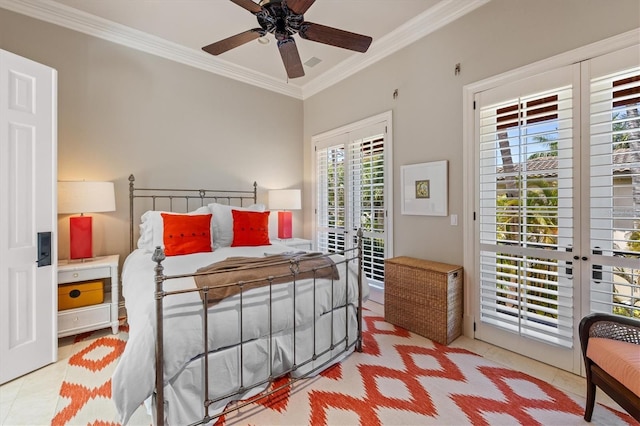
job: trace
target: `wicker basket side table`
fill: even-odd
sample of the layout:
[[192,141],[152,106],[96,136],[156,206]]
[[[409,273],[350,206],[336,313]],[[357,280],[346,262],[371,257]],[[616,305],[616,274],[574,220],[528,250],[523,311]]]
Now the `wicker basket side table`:
[[459,266],[402,256],[385,260],[385,320],[391,323],[428,338],[436,342],[447,345],[462,334],[463,297],[463,280],[462,267]]

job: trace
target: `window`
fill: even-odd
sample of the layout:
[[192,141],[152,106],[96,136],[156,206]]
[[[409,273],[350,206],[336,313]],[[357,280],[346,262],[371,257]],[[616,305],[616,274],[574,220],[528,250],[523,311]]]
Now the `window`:
[[388,130],[390,126],[390,114],[385,114],[337,130],[327,134],[314,137],[315,189],[315,242],[317,250],[333,252],[353,247],[357,242],[356,233],[358,229],[364,230],[363,245],[363,268],[367,279],[372,289],[372,299],[382,302],[382,292],[384,284],[384,258],[391,256],[391,250],[388,244],[389,232],[390,178],[390,140]]

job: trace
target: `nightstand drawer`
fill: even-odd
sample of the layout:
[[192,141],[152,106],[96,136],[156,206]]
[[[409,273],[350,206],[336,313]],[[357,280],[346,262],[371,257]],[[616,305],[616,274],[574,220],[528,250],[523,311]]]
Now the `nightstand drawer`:
[[111,270],[107,265],[102,267],[96,267],[89,269],[62,271],[58,271],[58,282],[59,284],[76,282],[83,281],[93,280],[101,278],[107,278],[111,276]]
[[109,324],[111,320],[110,304],[103,304],[89,307],[76,309],[69,311],[60,311],[58,314],[58,329],[60,334],[77,329],[94,328],[97,326],[102,325]]

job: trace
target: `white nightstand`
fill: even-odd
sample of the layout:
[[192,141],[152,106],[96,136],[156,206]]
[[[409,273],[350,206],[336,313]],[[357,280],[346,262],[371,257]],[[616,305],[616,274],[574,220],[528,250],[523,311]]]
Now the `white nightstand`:
[[99,257],[80,261],[59,260],[58,265],[58,285],[110,278],[110,292],[105,291],[103,303],[76,308],[58,311],[58,337],[62,337],[99,329],[111,326],[113,334],[117,334],[119,325],[118,318],[118,269],[119,255]]
[[282,244],[294,248],[298,248],[304,250],[312,250],[312,241],[310,240],[298,238],[282,239],[276,238],[272,240],[275,243]]

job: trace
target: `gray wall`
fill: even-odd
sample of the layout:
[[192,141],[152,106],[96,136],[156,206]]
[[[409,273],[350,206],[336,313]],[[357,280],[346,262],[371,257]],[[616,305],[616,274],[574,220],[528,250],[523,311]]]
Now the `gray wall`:
[[[251,189],[255,180],[259,186],[259,202],[267,202],[266,189],[302,186],[302,101],[251,86],[80,33],[0,9],[0,48],[58,69],[58,180],[105,180],[115,182],[117,212],[94,215],[94,255],[119,253],[122,261],[128,252],[128,176],[133,173],[140,185],[150,187],[179,187]],[[68,215],[59,216],[59,258],[68,258]],[[296,212],[299,217],[294,217],[295,233],[302,235],[302,212]]]
[[[311,136],[389,110],[393,112],[394,256],[405,255],[463,265],[463,151],[462,106],[463,86],[635,28],[640,27],[640,2],[632,0],[494,0],[348,79],[304,101],[304,150],[306,194],[310,194],[311,170]],[[451,226],[448,217],[409,216],[400,214],[400,172],[403,165],[438,160],[449,160],[449,213],[459,215],[459,226]],[[313,217],[307,208],[305,215],[305,233],[310,236]],[[461,75],[454,76],[455,63],[461,63]],[[392,94],[398,88],[399,97],[394,100]],[[311,206],[311,198],[306,197],[305,206]]]

